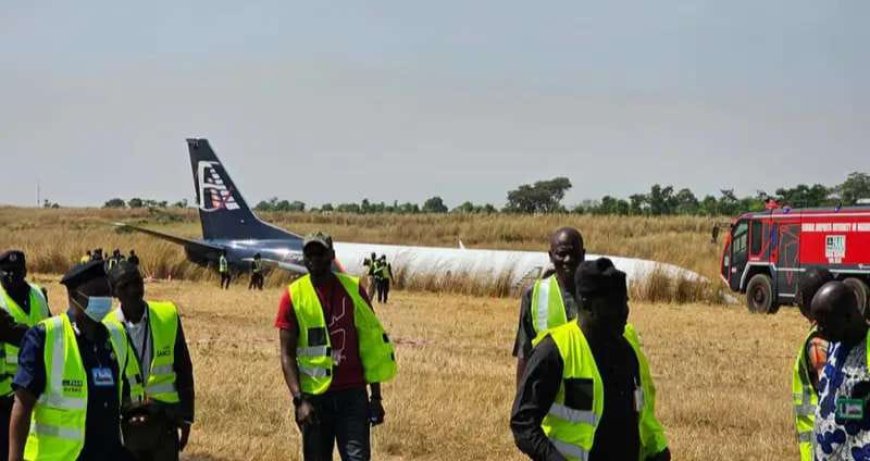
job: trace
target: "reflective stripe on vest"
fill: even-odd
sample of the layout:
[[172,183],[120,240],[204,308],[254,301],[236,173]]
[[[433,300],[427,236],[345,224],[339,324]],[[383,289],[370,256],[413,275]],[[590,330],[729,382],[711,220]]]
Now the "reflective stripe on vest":
[[555,276],[551,276],[547,278],[536,280],[531,295],[530,314],[532,318],[532,322],[536,335],[549,329],[565,324],[567,321],[567,316],[561,289]]
[[[30,307],[29,313],[25,313],[23,309],[0,287],[0,307],[8,312],[16,323],[23,324],[31,327],[50,316],[47,300],[39,286],[34,284],[30,284],[29,303]],[[12,395],[12,380],[17,370],[19,348],[9,343],[3,343],[0,354],[4,360],[0,360],[0,396]]]
[[559,441],[555,439],[550,439],[550,441],[560,454],[567,458],[572,460],[587,461],[589,452],[580,447]]
[[553,403],[548,413],[549,414],[561,419],[574,423],[584,423],[597,426],[599,418],[591,411],[585,411],[573,409],[562,404]]
[[802,343],[793,367],[793,407],[795,418],[795,432],[798,443],[802,461],[813,461],[813,446],[812,433],[814,429],[815,411],[818,404],[818,397],[812,383],[807,365],[807,345],[816,330],[814,326],[806,336]]
[[221,256],[219,260],[219,272],[223,273],[228,271],[228,263],[225,257]]
[[311,347],[297,348],[296,353],[297,357],[312,357],[325,356],[331,354],[330,346],[315,346]]
[[[299,330],[299,337],[296,352],[297,366],[300,372],[300,385],[304,393],[316,395],[326,392],[331,385],[333,362],[330,337],[324,316],[323,308],[308,274],[289,284],[288,290]],[[360,358],[363,366],[364,377],[367,383],[384,382],[393,378],[396,373],[395,353],[387,335],[371,308],[359,294],[359,282],[357,278],[336,272],[336,277],[354,304],[354,323],[357,332]],[[311,338],[315,331],[318,344],[311,344]]]
[[[534,341],[535,346],[548,335],[552,338],[558,349],[563,361],[563,379],[553,404],[542,422],[542,429],[560,453],[567,458],[573,460],[586,460],[592,448],[596,429],[604,410],[604,394],[603,383],[591,350],[577,322],[570,322],[538,336]],[[642,353],[639,338],[630,323],[625,329],[624,336],[631,346],[638,360],[641,390],[638,405],[641,409],[638,416],[641,454],[641,459],[657,454],[667,447],[667,441],[662,428],[654,414],[655,390],[645,355]],[[571,408],[567,406],[564,381],[577,378],[591,380],[593,384],[592,404],[589,408]]]

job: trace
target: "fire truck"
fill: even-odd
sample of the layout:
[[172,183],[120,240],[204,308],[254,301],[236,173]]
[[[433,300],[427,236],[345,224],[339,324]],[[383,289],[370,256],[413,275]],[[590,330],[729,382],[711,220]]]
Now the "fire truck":
[[870,317],[870,311],[867,307],[870,293],[870,206],[804,209],[774,208],[761,212],[745,213],[733,220],[726,238],[720,262],[721,277],[732,291],[745,294],[747,307],[751,312],[775,314],[781,305],[795,303],[800,274],[813,266],[826,268],[838,279],[849,285],[855,290],[865,317]]

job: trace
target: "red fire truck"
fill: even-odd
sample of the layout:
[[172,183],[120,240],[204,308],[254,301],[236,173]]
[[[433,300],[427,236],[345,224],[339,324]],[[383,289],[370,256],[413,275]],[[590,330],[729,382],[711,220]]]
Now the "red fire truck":
[[762,212],[746,213],[733,220],[720,261],[721,276],[732,291],[746,294],[747,306],[751,312],[775,313],[781,305],[795,302],[799,274],[811,267],[824,267],[855,289],[865,313],[870,314],[867,309],[870,280],[870,206],[805,209],[776,208]]

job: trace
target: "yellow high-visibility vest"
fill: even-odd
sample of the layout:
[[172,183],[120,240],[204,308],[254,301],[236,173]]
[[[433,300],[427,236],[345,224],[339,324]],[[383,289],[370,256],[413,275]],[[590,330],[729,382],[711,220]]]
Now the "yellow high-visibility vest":
[[[533,342],[536,346],[545,336],[550,336],[556,345],[563,360],[563,380],[553,404],[542,422],[542,429],[559,452],[569,460],[586,461],[593,446],[596,430],[604,410],[604,392],[603,383],[590,347],[577,322],[569,322],[561,326],[556,327],[538,336]],[[663,451],[668,446],[663,428],[655,416],[655,389],[647,360],[641,349],[639,337],[631,324],[626,324],[624,336],[631,346],[638,360],[640,380],[640,391],[636,404],[639,410],[640,460]],[[591,408],[571,408],[566,403],[564,379],[590,379],[593,383],[593,396]]]
[[531,296],[530,313],[535,334],[538,335],[547,330],[564,324],[568,321],[564,302],[561,289],[556,275],[545,278],[536,280],[532,290]]
[[[152,346],[151,362],[147,379],[143,385],[137,386],[131,383],[131,400],[138,401],[154,400],[165,403],[176,403],[180,402],[176,384],[176,375],[174,368],[175,347],[178,329],[178,314],[176,306],[170,302],[147,301],[150,337]],[[121,320],[123,314],[119,308],[106,317],[103,323],[113,325],[125,333],[124,338],[132,352],[133,348]],[[129,363],[130,372],[137,376],[137,384],[141,379],[141,367],[134,353]]]
[[[289,285],[288,289],[299,329],[299,337],[296,352],[301,388],[304,393],[316,395],[326,392],[331,385],[334,365],[329,335],[323,309],[309,275],[304,275]],[[354,303],[354,322],[358,336],[360,357],[366,383],[378,383],[387,381],[393,378],[397,371],[394,348],[382,326],[372,310],[359,294],[359,279],[340,273],[334,274]],[[312,332],[320,330],[316,340],[312,341]]]
[[[31,461],[63,461],[76,459],[84,447],[87,412],[88,384],[86,372],[79,351],[74,330],[68,316],[65,314],[40,321],[45,329],[45,360],[46,386],[33,409],[30,428],[24,452],[24,459]],[[119,370],[125,370],[129,352],[123,331],[107,324],[111,343]],[[121,378],[117,376],[118,401],[120,406],[123,389]]]
[[799,444],[800,457],[802,461],[810,461],[814,460],[813,445],[813,434],[816,409],[818,405],[818,396],[810,378],[807,362],[807,343],[816,330],[813,326],[802,343],[793,368],[793,402],[795,418],[796,437]]
[[[51,316],[47,301],[40,286],[34,284],[30,284],[29,301],[29,313],[25,313],[23,309],[10,297],[0,284],[0,307],[8,312],[16,323],[24,324],[30,327]],[[12,380],[17,370],[19,348],[13,344],[3,343],[0,353],[0,396],[7,396],[12,394]]]

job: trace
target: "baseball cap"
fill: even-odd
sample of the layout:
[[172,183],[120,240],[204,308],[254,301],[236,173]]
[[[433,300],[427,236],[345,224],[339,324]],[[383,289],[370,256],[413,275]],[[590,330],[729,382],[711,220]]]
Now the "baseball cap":
[[311,233],[305,236],[303,242],[303,248],[307,247],[310,244],[318,244],[329,250],[333,250],[333,244],[332,237],[325,233],[319,231],[317,232]]

